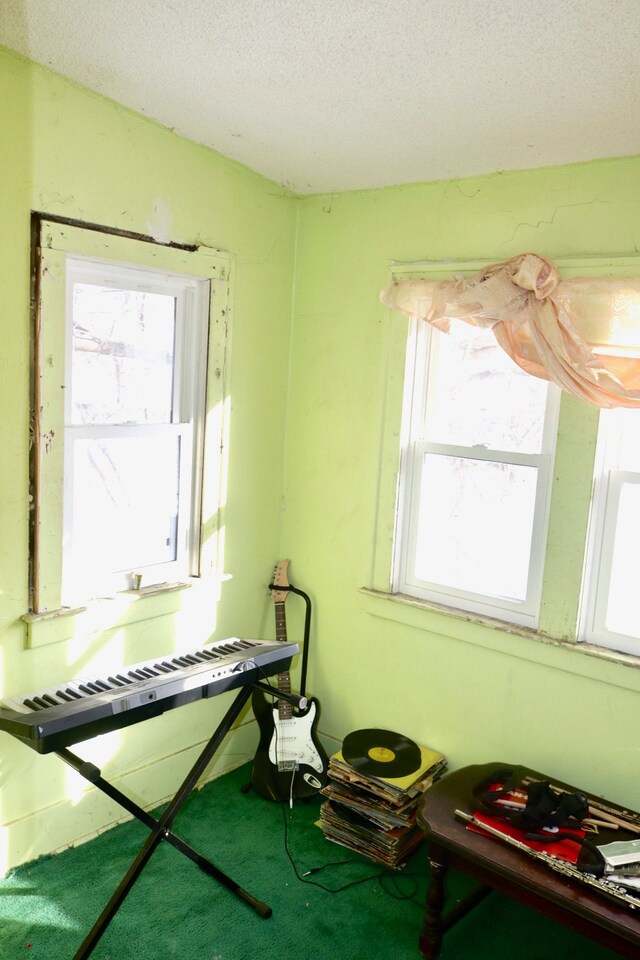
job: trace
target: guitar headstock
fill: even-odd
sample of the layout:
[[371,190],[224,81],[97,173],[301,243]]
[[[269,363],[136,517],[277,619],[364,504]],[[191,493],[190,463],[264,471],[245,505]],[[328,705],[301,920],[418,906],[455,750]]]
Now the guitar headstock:
[[288,589],[284,589],[278,590],[278,588],[289,588],[288,576],[289,560],[280,560],[275,567],[271,587],[271,597],[273,601],[277,603],[286,601],[289,593]]

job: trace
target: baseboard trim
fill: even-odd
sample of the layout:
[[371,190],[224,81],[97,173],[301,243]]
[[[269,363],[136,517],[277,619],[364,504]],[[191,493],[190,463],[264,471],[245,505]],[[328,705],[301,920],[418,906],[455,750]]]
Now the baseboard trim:
[[[89,785],[78,776],[82,789],[76,799],[59,802],[14,821],[4,829],[11,835],[7,851],[7,863],[2,866],[7,871],[45,856],[57,854],[70,847],[79,846],[121,823],[134,819],[98,789]],[[182,751],[157,759],[152,763],[127,772],[112,782],[148,812],[170,800],[205,745],[203,740]],[[255,719],[251,718],[234,729],[224,741],[214,760],[198,784],[197,789],[252,760],[256,750],[257,736]],[[53,837],[57,839],[55,845],[50,845]]]

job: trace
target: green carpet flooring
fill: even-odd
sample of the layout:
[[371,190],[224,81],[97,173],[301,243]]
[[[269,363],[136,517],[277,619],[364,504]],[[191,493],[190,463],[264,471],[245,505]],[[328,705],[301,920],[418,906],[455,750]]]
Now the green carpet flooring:
[[[427,875],[426,848],[421,847],[402,872],[390,874],[325,839],[316,825],[319,802],[297,803],[292,810],[240,791],[250,775],[246,766],[207,785],[189,799],[175,825],[174,831],[274,911],[272,917],[264,920],[166,843],[161,844],[92,954],[92,960],[250,960],[267,956],[287,960],[417,960]],[[148,835],[146,828],[134,820],[110,830],[85,845],[24,865],[0,880],[0,959],[71,960]],[[615,954],[505,898],[494,893],[446,935],[441,960],[493,960],[497,957],[521,960],[613,960]],[[348,859],[349,864],[328,867],[306,878],[333,890],[364,878],[371,878],[334,894],[298,879],[285,849],[285,820],[289,849],[299,874],[332,862]],[[468,889],[466,877],[454,874],[449,882],[449,897],[453,901]]]

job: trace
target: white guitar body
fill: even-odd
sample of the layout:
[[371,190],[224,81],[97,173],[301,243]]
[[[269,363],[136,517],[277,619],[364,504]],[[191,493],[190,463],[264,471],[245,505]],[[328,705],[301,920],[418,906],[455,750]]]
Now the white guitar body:
[[313,727],[316,719],[317,709],[316,703],[312,700],[308,711],[304,714],[287,718],[280,718],[277,706],[272,710],[274,730],[269,747],[269,761],[281,771],[291,770],[304,765],[315,769],[319,774],[323,773],[325,765],[313,739]]
[[[316,734],[321,706],[316,698],[306,698],[308,702],[304,710],[294,713],[290,698],[280,697],[276,703],[259,689],[255,689],[252,696],[252,706],[259,727],[260,737],[252,768],[251,784],[260,797],[276,801],[311,798],[327,783],[328,758]],[[286,642],[286,621],[284,609],[289,587],[287,577],[288,559],[277,564],[271,589],[275,606],[276,640]],[[290,674],[286,671],[277,675],[277,690],[282,694],[291,694]]]

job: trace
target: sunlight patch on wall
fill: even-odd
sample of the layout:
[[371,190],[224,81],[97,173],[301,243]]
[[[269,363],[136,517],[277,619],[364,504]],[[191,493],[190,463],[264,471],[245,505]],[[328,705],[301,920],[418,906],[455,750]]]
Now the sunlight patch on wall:
[[[218,403],[207,413],[205,434],[208,439],[205,451],[205,480],[202,502],[202,568],[204,574],[212,573],[222,577],[224,568],[223,512],[227,502],[228,453],[229,439],[231,398],[227,397]],[[219,440],[220,436],[224,438],[221,447]]]
[[[99,602],[87,610],[87,617],[82,626],[67,642],[67,663],[72,670],[76,670],[78,665],[82,664],[81,670],[96,677],[103,671],[111,672],[115,666],[124,666],[126,662],[123,658],[125,654],[125,637],[123,628],[113,630],[116,619],[114,612],[119,606],[123,615],[128,609],[131,600],[125,598],[121,601],[117,597],[102,606]],[[107,641],[104,635],[109,629],[114,631]],[[77,672],[69,675],[77,676]],[[99,639],[99,643],[94,642]]]
[[[221,574],[202,578],[198,588],[187,591],[181,596],[181,606],[175,617],[176,637],[188,638],[188,645],[183,645],[185,650],[191,650],[203,644],[209,643],[217,630],[217,611],[221,596],[221,585],[224,580],[230,579],[230,575]],[[211,550],[216,562],[223,566],[225,531],[224,526],[213,531],[203,545],[203,555],[205,548]],[[206,564],[205,570],[215,569]]]
[[[207,412],[205,433],[207,440],[205,451],[205,457],[207,480],[206,486],[203,492],[203,518],[205,522],[211,520],[219,510],[226,505],[227,493],[227,477],[230,411],[231,398],[228,396]],[[224,437],[224,445],[221,450],[219,444],[220,435]]]
[[[94,655],[87,656],[87,636],[83,633],[70,639],[67,646],[67,661],[73,671],[73,675],[77,677],[80,662],[84,656],[88,658],[82,663],[81,672],[89,679],[107,676],[114,668],[126,665],[125,654],[125,629],[118,629],[106,642],[101,637],[101,642],[94,647]],[[90,741],[90,760],[100,768],[120,751],[121,739],[119,732],[114,732],[106,736],[98,737]],[[65,797],[74,806],[78,804],[89,788],[86,780],[70,767],[66,767]]]

